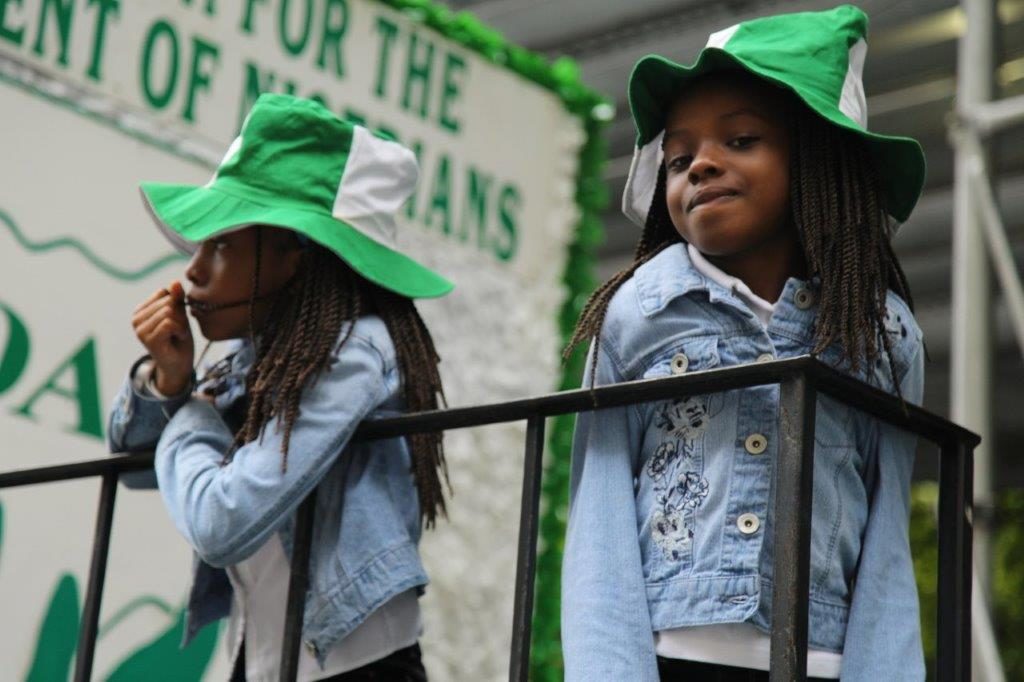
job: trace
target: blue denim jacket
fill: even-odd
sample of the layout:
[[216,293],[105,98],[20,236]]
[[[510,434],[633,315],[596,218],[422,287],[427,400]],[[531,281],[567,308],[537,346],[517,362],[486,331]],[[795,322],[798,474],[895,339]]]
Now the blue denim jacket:
[[[156,446],[155,469],[161,495],[175,525],[195,550],[196,558],[185,637],[186,644],[203,625],[229,614],[233,588],[222,568],[248,558],[277,531],[290,556],[295,510],[308,493],[317,487],[317,504],[303,632],[304,643],[322,660],[329,649],[393,596],[428,582],[416,548],[420,537],[419,509],[405,438],[346,445],[360,421],[398,414],[404,406],[394,348],[384,322],[375,317],[360,318],[347,342],[336,351],[327,370],[302,394],[301,409],[293,427],[286,471],[282,472],[281,436],[275,420],[268,424],[263,439],[241,446],[227,466],[221,462],[234,437],[221,415],[244,395],[244,377],[252,361],[252,347],[247,341],[234,356],[214,405],[199,399],[157,400],[138,394],[128,380],[114,403],[108,430],[111,452],[128,452]],[[125,483],[145,484],[138,477]]]
[[[658,680],[653,632],[684,626],[747,621],[769,632],[773,573],[772,468],[778,442],[778,385],[774,385],[581,414],[577,422],[572,461],[570,511],[563,569],[562,633],[567,680]],[[808,639],[815,648],[843,653],[842,680],[924,680],[918,604],[908,537],[909,489],[916,438],[849,409],[827,397],[819,397],[817,409]],[[814,342],[815,290],[796,279],[789,279],[766,329],[738,297],[695,270],[683,244],[676,244],[640,267],[612,298],[602,330],[596,368],[596,385],[696,371],[810,353]],[[886,328],[903,397],[919,404],[924,387],[921,333],[904,302],[890,293]],[[895,389],[887,362],[861,368],[857,376],[892,393]],[[828,349],[820,358],[839,367],[838,349]]]

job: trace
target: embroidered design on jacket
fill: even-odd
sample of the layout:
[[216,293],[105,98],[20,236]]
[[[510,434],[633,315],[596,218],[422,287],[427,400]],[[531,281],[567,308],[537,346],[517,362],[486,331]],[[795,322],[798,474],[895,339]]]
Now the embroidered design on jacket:
[[705,396],[691,396],[684,398],[671,400],[659,406],[655,418],[655,425],[659,428],[666,431],[672,436],[687,441],[691,441],[704,432],[708,424],[709,412]]
[[699,460],[697,442],[706,429],[709,419],[707,405],[702,397],[690,397],[671,401],[659,406],[655,415],[655,426],[665,432],[666,438],[658,446],[647,462],[645,469],[652,481],[656,507],[651,518],[651,536],[668,560],[677,562],[685,560],[691,548],[694,535],[693,511],[699,507],[709,493],[709,483],[702,475],[702,464]]

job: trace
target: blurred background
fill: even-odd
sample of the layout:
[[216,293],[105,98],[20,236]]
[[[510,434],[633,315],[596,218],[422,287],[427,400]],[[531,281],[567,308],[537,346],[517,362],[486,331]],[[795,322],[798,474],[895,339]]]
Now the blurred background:
[[[454,406],[497,401],[579,386],[579,360],[560,366],[558,353],[588,291],[630,262],[638,231],[618,209],[633,151],[634,133],[625,94],[632,65],[649,52],[690,62],[713,32],[760,15],[830,8],[835,2],[790,0],[250,0],[245,3],[181,0],[31,0],[0,2],[0,309],[0,472],[105,456],[101,415],[138,350],[123,315],[179,267],[137,203],[136,184],[142,177],[205,183],[255,95],[268,90],[319,98],[339,114],[394,133],[421,156],[421,196],[405,208],[413,251],[461,283],[446,307],[422,306],[444,356],[445,383]],[[895,240],[927,344],[925,407],[983,435],[975,469],[974,680],[1024,682],[1024,289],[1024,91],[1024,0],[863,0],[871,21],[864,77],[871,130],[919,139],[930,165],[924,195]],[[425,600],[427,666],[435,680],[507,680],[524,429],[519,424],[503,431],[471,430],[447,435],[456,498],[452,520],[423,541],[432,584]],[[0,600],[8,616],[0,643],[0,679],[65,680],[74,657],[97,485],[92,481],[2,492]],[[191,649],[179,651],[189,551],[171,527],[155,493],[130,493],[119,497],[96,669],[114,671],[103,679],[221,679],[228,673],[215,626]],[[531,679],[561,681],[558,604],[571,419],[548,424]],[[921,595],[924,643],[934,678],[936,573],[936,452],[922,447],[915,473],[911,538]],[[496,178],[487,217],[481,207],[473,233],[462,210]],[[408,54],[435,64],[434,87]],[[486,228],[512,241],[487,243]]]

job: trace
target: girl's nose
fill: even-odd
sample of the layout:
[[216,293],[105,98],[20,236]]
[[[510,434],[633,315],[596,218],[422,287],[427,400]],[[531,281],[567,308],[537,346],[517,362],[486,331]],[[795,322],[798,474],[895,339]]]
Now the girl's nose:
[[204,250],[202,246],[192,254],[192,255],[185,272],[185,276],[193,285],[202,286],[206,281],[205,269],[202,264],[203,252]]
[[715,177],[721,174],[721,166],[712,153],[705,146],[693,159],[688,169],[690,182],[695,184],[706,178]]

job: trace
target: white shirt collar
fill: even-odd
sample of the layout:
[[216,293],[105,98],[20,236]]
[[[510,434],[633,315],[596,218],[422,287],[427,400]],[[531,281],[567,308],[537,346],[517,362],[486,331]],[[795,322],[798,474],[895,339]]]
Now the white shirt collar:
[[775,308],[775,304],[766,301],[752,292],[748,285],[739,279],[726,273],[706,259],[693,245],[688,243],[687,250],[694,267],[699,273],[734,293],[743,301],[765,326],[767,326]]

